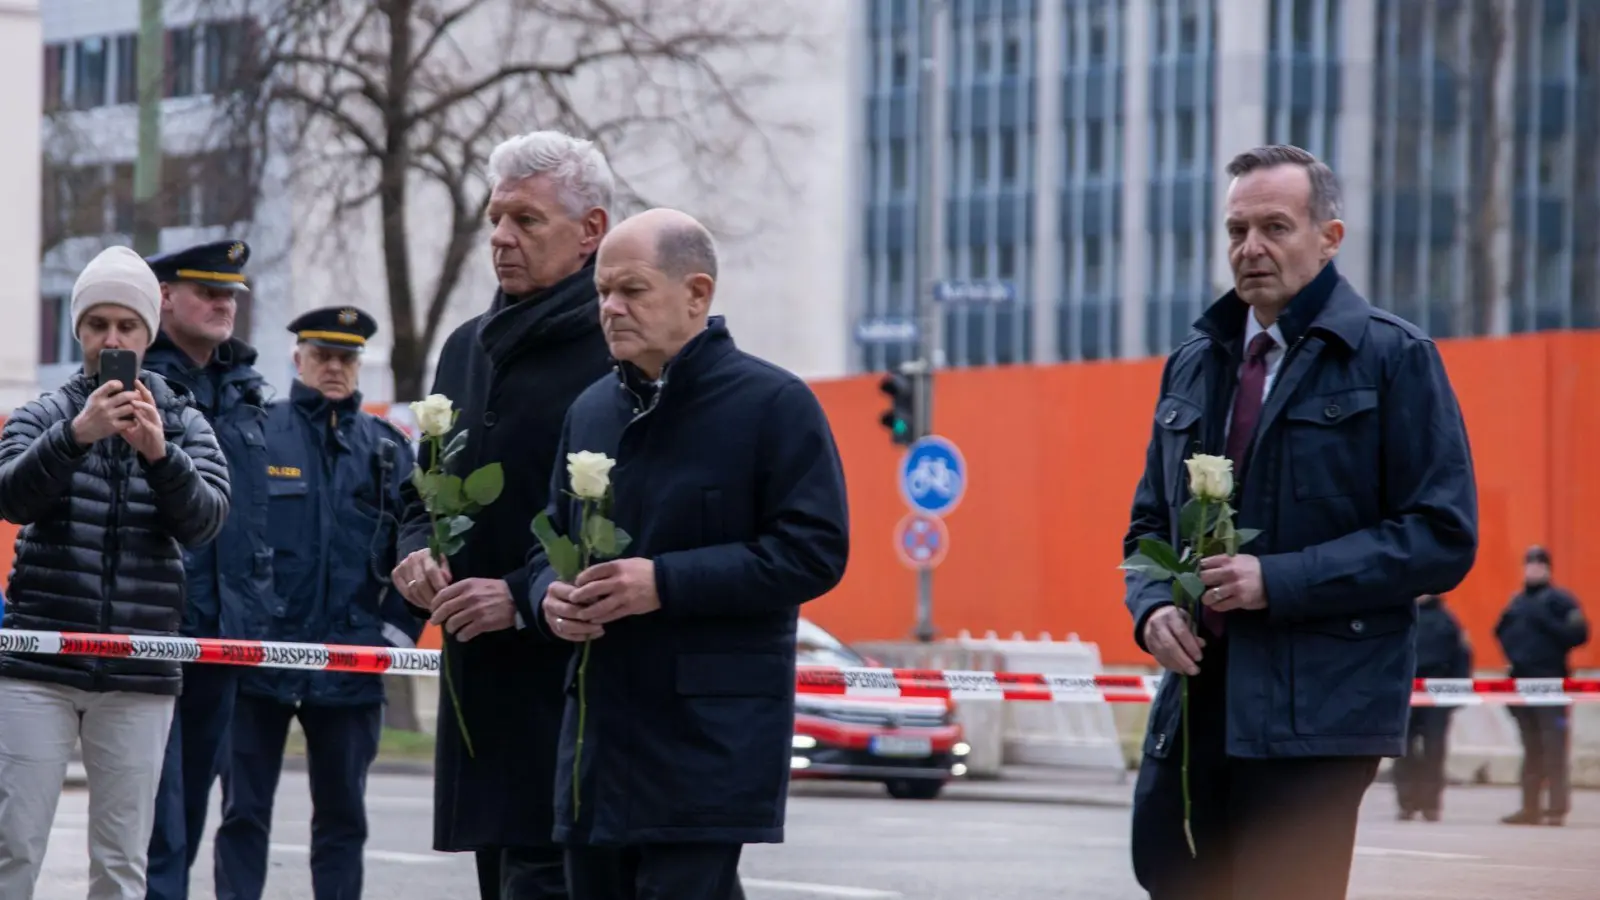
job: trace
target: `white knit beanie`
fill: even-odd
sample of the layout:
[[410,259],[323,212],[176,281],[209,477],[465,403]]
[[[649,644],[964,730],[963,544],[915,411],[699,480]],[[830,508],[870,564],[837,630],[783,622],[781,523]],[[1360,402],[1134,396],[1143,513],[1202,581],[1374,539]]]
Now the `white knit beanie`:
[[83,269],[74,286],[71,306],[74,338],[76,338],[82,317],[93,307],[103,304],[113,304],[127,308],[137,313],[148,327],[150,339],[154,340],[159,330],[161,299],[160,285],[153,271],[143,258],[130,248],[123,246],[111,246],[100,253]]

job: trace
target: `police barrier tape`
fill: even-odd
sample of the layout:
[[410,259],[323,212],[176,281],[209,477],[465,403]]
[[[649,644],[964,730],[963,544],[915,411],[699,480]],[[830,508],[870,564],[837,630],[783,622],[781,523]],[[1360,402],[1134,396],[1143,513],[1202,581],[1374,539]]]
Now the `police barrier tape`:
[[[439,651],[362,646],[12,630],[0,630],[0,652],[179,661],[255,667],[438,677]],[[1055,675],[996,672],[800,666],[797,675],[798,694],[875,698],[910,697],[1068,703],[1147,703],[1154,699],[1162,677],[1131,674]],[[1555,705],[1600,701],[1600,679],[1550,678],[1506,679],[1417,679],[1412,706],[1521,705]]]

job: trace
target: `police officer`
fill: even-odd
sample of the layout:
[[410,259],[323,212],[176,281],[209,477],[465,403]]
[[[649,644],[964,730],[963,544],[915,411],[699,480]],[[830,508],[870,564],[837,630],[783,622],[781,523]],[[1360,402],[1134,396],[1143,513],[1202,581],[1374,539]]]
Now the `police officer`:
[[[399,594],[390,590],[386,574],[393,569],[400,482],[412,473],[413,455],[408,438],[392,423],[363,411],[357,385],[362,349],[378,327],[371,316],[351,307],[309,311],[288,326],[299,338],[294,358],[297,375],[288,399],[270,404],[266,435],[276,600],[268,637],[276,641],[413,647],[424,623],[407,611]],[[367,827],[364,798],[367,774],[378,750],[385,692],[379,675],[250,668],[243,675],[225,772],[223,820],[215,839],[217,900],[261,900],[266,879],[272,810],[291,718],[298,720],[304,733],[314,814],[311,839],[312,881],[316,900],[344,900],[361,896]]]
[[[1438,821],[1445,782],[1448,731],[1454,706],[1418,706],[1410,711],[1406,755],[1395,761],[1393,773],[1401,821],[1409,821],[1419,813],[1428,821]],[[1471,671],[1471,646],[1457,619],[1437,594],[1417,597],[1417,678],[1469,678]]]
[[[1551,583],[1551,557],[1546,549],[1536,545],[1526,550],[1524,562],[1524,589],[1511,600],[1496,626],[1496,635],[1509,662],[1511,678],[1569,677],[1568,655],[1588,641],[1588,624],[1574,596]],[[1511,706],[1510,711],[1517,724],[1524,749],[1521,809],[1501,819],[1502,823],[1563,825],[1570,806],[1569,760],[1570,706]]]
[[[161,283],[161,329],[146,355],[144,366],[166,378],[212,425],[229,466],[231,502],[225,527],[215,542],[186,553],[186,607],[181,633],[188,637],[262,638],[270,615],[272,550],[267,541],[266,451],[264,437],[266,381],[254,367],[257,351],[234,336],[239,296],[249,291],[244,270],[251,252],[246,242],[229,238],[146,259]],[[189,873],[202,840],[210,792],[225,756],[225,740],[236,697],[239,668],[209,664],[184,665],[183,688],[171,729],[158,795],[149,855],[147,896],[152,900],[186,900]]]

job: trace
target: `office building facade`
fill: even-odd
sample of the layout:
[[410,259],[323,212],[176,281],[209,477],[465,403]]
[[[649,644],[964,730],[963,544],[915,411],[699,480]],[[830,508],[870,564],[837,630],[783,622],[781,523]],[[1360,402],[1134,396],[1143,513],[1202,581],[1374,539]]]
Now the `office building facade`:
[[[952,280],[1002,279],[1015,284],[1015,300],[943,305],[934,317],[943,366],[975,366],[1104,359],[1166,353],[1231,281],[1220,220],[1227,183],[1221,169],[1236,152],[1267,142],[1295,143],[1331,163],[1344,182],[1347,234],[1338,266],[1368,296],[1441,337],[1600,325],[1600,4],[1571,0],[946,0],[937,33],[938,147],[926,153],[918,125],[921,21],[936,5],[912,0],[865,0],[858,25],[862,124],[858,173],[860,244],[854,311],[858,319],[910,317],[917,294],[918,167],[931,162],[940,174],[935,269]],[[858,370],[887,369],[916,354],[908,344],[862,344],[855,355]]]

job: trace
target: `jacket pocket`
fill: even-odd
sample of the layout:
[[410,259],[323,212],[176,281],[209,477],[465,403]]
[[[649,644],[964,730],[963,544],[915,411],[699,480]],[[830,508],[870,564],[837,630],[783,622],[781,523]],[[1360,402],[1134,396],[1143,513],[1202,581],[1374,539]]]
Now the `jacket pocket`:
[[1146,756],[1157,759],[1166,759],[1176,744],[1181,723],[1181,712],[1180,693],[1182,676],[1168,671],[1162,679],[1149,713],[1149,723],[1142,751]]
[[1370,484],[1379,464],[1379,438],[1376,411],[1380,402],[1376,388],[1364,387],[1321,393],[1295,401],[1285,412],[1287,440],[1294,494],[1298,501],[1352,495],[1361,484]]
[[696,653],[677,657],[674,686],[682,712],[670,726],[675,737],[672,802],[686,813],[680,820],[705,825],[746,823],[770,819],[782,803],[792,744],[794,672],[782,654]]
[[702,530],[705,544],[709,546],[725,543],[728,539],[722,491],[716,488],[707,488],[702,491]]
[[1168,501],[1174,506],[1181,506],[1187,481],[1187,471],[1183,461],[1189,456],[1200,451],[1201,442],[1197,427],[1202,415],[1202,407],[1195,401],[1179,395],[1167,395],[1159,401],[1155,414],[1155,425],[1160,436],[1161,455]]
[[1290,646],[1294,731],[1300,736],[1379,736],[1397,734],[1402,729],[1409,707],[1415,655],[1411,616],[1399,610],[1360,616],[1342,616],[1305,623],[1288,632]]

